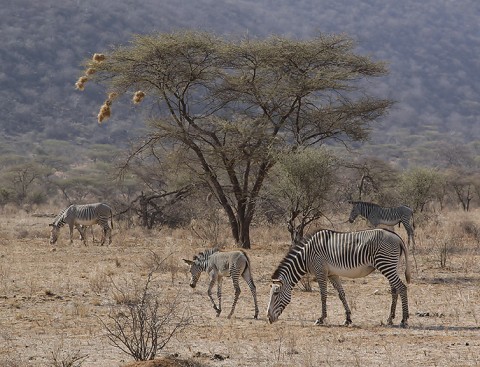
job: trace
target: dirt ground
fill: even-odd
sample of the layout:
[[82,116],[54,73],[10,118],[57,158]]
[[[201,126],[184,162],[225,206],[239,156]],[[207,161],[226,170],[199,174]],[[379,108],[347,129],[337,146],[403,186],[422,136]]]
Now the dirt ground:
[[[448,245],[447,231],[440,222],[436,227],[418,231],[415,258],[411,255],[413,278],[409,288],[410,317],[408,329],[399,328],[401,309],[399,304],[394,327],[384,326],[391,300],[387,280],[376,272],[364,278],[344,281],[345,291],[352,310],[353,326],[343,327],[344,309],[333,288],[329,288],[327,326],[314,326],[313,322],[321,313],[317,285],[311,293],[295,288],[291,304],[287,307],[277,323],[270,325],[266,320],[271,275],[288,248],[288,236],[276,229],[254,229],[252,249],[248,251],[257,288],[260,315],[259,320],[253,320],[253,302],[248,287],[242,282],[242,291],[233,319],[226,319],[233,297],[233,289],[229,279],[224,280],[223,293],[224,314],[217,318],[207,296],[207,277],[203,274],[196,289],[191,289],[186,267],[181,259],[190,258],[205,245],[188,231],[155,231],[115,228],[112,246],[102,246],[90,240],[86,247],[79,240],[76,232],[73,246],[68,243],[68,230],[63,228],[58,245],[48,245],[49,230],[47,224],[52,220],[21,213],[15,216],[3,215],[0,219],[0,366],[54,366],[54,360],[67,360],[73,356],[83,356],[81,366],[117,367],[131,363],[133,359],[109,343],[102,322],[115,302],[115,289],[111,284],[127,284],[135,279],[146,279],[153,257],[168,257],[166,270],[155,274],[156,281],[161,281],[161,293],[166,297],[179,296],[194,318],[187,330],[170,341],[160,355],[173,355],[208,366],[480,366],[480,246],[477,239],[458,241],[455,248]],[[100,237],[100,230],[96,229],[96,237]]]

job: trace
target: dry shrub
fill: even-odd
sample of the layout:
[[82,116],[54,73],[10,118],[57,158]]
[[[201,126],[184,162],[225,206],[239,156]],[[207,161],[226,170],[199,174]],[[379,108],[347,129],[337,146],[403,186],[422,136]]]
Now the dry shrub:
[[51,352],[52,356],[52,360],[51,365],[54,367],[80,367],[85,361],[89,355],[81,354],[79,350],[72,352],[64,350],[63,342],[61,343]]
[[175,356],[167,356],[158,359],[147,361],[140,361],[129,363],[122,367],[205,367],[211,364],[205,364],[192,358],[184,359],[179,358]]
[[145,259],[144,264],[148,272],[169,273],[171,277],[172,285],[177,277],[178,272],[183,270],[184,268],[183,264],[179,260],[183,253],[185,253],[177,250],[173,252],[167,253],[168,249],[169,248],[165,248],[159,253],[150,250],[150,255]]
[[19,231],[18,229],[17,235],[17,239],[24,239],[29,237],[29,231],[25,229],[20,229]]
[[161,294],[161,283],[153,284],[153,271],[148,274],[145,283],[138,282],[134,284],[133,293],[131,289],[123,290],[117,287],[117,292],[126,298],[127,294],[130,299],[112,308],[106,320],[100,319],[101,323],[106,331],[106,335],[111,344],[123,352],[131,356],[137,361],[142,361],[154,359],[157,353],[167,345],[173,337],[184,330],[193,322],[187,311],[187,303],[178,296],[166,297]]
[[460,227],[462,231],[467,239],[472,239],[476,242],[477,246],[480,242],[480,227],[478,224],[471,220],[465,220],[460,222]]
[[104,291],[108,290],[111,284],[110,277],[113,273],[109,270],[103,271],[97,270],[90,276],[89,280],[90,288],[94,293],[99,294],[103,292]]

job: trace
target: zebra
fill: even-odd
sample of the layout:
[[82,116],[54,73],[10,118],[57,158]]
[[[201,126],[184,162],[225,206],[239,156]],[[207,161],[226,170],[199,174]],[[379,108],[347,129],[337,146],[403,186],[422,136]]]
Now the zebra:
[[403,240],[394,232],[381,228],[352,232],[338,232],[330,230],[321,230],[306,238],[290,249],[273,274],[267,313],[267,318],[270,323],[277,321],[282,312],[291,300],[292,289],[307,272],[316,276],[320,290],[322,309],[322,316],[316,320],[315,325],[323,324],[327,314],[327,278],[337,291],[346,313],[345,325],[351,325],[351,312],[339,277],[357,278],[364,277],[376,270],[380,271],[389,281],[392,297],[390,315],[387,321],[388,325],[392,326],[399,294],[401,298],[403,315],[400,327],[408,327],[407,321],[409,317],[407,292],[407,288],[399,276],[398,269],[402,253],[404,254],[406,267],[405,272],[406,283],[410,283],[410,268],[407,249]]
[[[109,237],[109,244],[111,244],[111,229],[113,229],[113,216],[111,207],[104,203],[93,203],[95,204],[75,205],[71,205],[59,213],[53,222],[49,225],[51,228],[50,244],[54,244],[57,241],[60,228],[67,224],[68,224],[70,231],[70,244],[73,244],[73,232],[74,226],[79,231],[83,242],[86,246],[86,238],[85,234],[86,230],[86,226],[90,226],[94,224],[98,224],[103,227],[103,236],[101,242],[103,246],[107,233]],[[110,229],[108,221],[110,219],[111,227]]]
[[[183,259],[185,263],[190,266],[189,270],[191,275],[190,287],[195,288],[202,272],[205,271],[210,276],[210,281],[207,293],[218,317],[222,311],[221,306],[221,295],[222,281],[224,276],[231,276],[235,292],[234,299],[231,310],[227,318],[230,319],[234,312],[241,291],[239,283],[239,278],[241,275],[248,285],[252,293],[255,307],[254,319],[258,318],[259,309],[257,304],[256,287],[252,278],[250,261],[247,255],[244,251],[240,250],[224,252],[215,247],[204,251],[193,257],[193,260]],[[212,296],[212,288],[217,281],[217,285],[218,307]]]
[[412,209],[404,205],[395,207],[382,207],[376,204],[367,202],[357,201],[349,201],[349,203],[353,205],[348,222],[353,223],[359,214],[375,227],[381,224],[392,226],[402,223],[408,235],[408,245],[410,246],[411,240],[415,245],[414,234],[415,223]]

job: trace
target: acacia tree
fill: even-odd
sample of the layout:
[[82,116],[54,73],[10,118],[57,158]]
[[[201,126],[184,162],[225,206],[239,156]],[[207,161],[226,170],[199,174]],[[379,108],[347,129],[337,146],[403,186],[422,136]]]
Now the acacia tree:
[[290,233],[292,246],[299,242],[303,238],[305,229],[309,224],[325,215],[324,211],[326,204],[330,202],[333,195],[333,189],[337,181],[336,173],[340,166],[337,158],[331,153],[324,149],[306,149],[282,156],[274,168],[269,178],[269,190],[277,203],[285,212],[288,230]]
[[309,40],[293,40],[275,36],[265,39],[248,39],[228,40],[209,33],[184,31],[167,34],[135,36],[128,45],[115,47],[86,62],[86,75],[77,81],[77,87],[82,90],[86,81],[92,79],[107,88],[108,97],[99,113],[99,121],[103,121],[114,110],[120,96],[136,92],[133,101],[143,100],[151,107],[150,132],[142,147],[161,146],[183,155],[183,164],[207,185],[228,216],[233,237],[238,245],[250,249],[250,225],[254,216],[258,196],[268,172],[274,165],[278,150],[290,151],[302,146],[318,144],[326,140],[336,139],[344,142],[365,140],[368,136],[370,124],[387,110],[392,101],[371,97],[365,92],[363,79],[385,75],[387,71],[385,64],[354,53],[354,42],[344,35],[321,35]]

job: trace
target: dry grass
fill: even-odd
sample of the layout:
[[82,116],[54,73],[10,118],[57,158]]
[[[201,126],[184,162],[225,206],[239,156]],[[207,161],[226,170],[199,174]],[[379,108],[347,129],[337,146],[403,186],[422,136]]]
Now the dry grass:
[[[246,284],[241,282],[242,292],[234,316],[231,320],[226,319],[233,296],[231,281],[224,281],[224,313],[217,319],[206,294],[207,282],[204,274],[195,290],[189,288],[187,270],[180,259],[189,258],[206,244],[190,230],[146,231],[140,228],[128,230],[115,226],[112,246],[100,246],[91,242],[85,247],[77,237],[72,246],[68,244],[68,231],[62,230],[57,247],[48,245],[48,218],[35,217],[6,208],[0,214],[0,366],[53,366],[52,355],[70,357],[85,356],[82,366],[116,367],[129,363],[131,359],[108,343],[99,319],[107,315],[112,305],[121,301],[114,285],[125,287],[145,278],[151,269],[163,263],[155,278],[167,298],[180,292],[186,305],[195,317],[195,321],[186,334],[182,334],[169,343],[163,355],[176,355],[188,366],[405,366],[472,366],[480,364],[480,293],[479,289],[480,271],[480,212],[450,212],[434,216],[421,228],[417,228],[413,282],[409,285],[410,317],[408,329],[382,326],[389,313],[390,296],[387,281],[377,272],[365,278],[344,281],[347,296],[352,308],[353,327],[343,327],[344,314],[342,305],[333,289],[329,288],[327,326],[315,327],[312,322],[320,315],[318,287],[314,284],[314,292],[294,291],[292,301],[276,324],[270,325],[266,322],[265,312],[268,301],[270,276],[288,248],[289,237],[285,230],[278,228],[253,228],[252,238],[254,243],[249,251],[261,309],[260,320],[252,320],[253,304]],[[397,232],[406,239],[405,231],[396,227]],[[358,229],[365,223],[356,223]],[[352,229],[346,225],[341,230]]]

